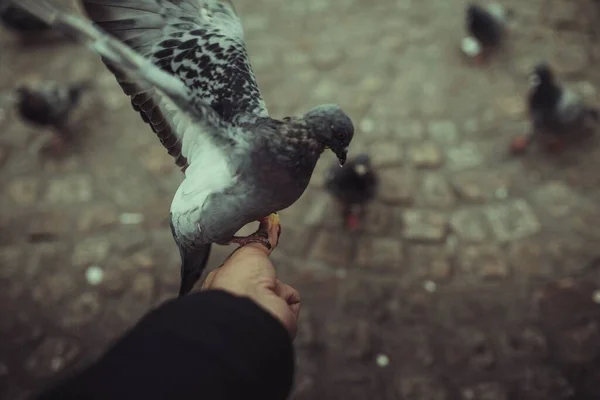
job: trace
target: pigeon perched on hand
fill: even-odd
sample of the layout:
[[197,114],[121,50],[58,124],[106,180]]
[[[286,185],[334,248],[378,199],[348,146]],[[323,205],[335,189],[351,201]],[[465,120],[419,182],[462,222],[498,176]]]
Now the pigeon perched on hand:
[[[133,104],[183,170],[185,177],[175,194],[171,207],[171,229],[182,259],[180,296],[187,294],[199,279],[206,264],[212,243],[222,244],[259,242],[271,249],[267,231],[279,221],[276,212],[292,205],[305,191],[319,157],[325,149],[331,149],[343,165],[354,133],[352,121],[337,105],[318,105],[303,115],[277,120],[270,118],[256,83],[245,48],[242,25],[230,1],[212,0],[82,0],[84,9],[96,24],[75,15],[62,12],[43,0],[18,0],[17,4],[25,7],[51,24],[64,29],[100,54]],[[233,236],[245,225],[256,220],[263,221],[258,231],[246,237]]]
[[463,52],[469,57],[472,58],[479,64],[483,63],[489,54],[495,49],[501,45],[506,34],[507,13],[502,5],[494,3],[484,7],[471,3],[466,7],[466,29],[469,35],[463,39],[461,47]]
[[366,211],[366,206],[376,195],[378,184],[378,178],[372,167],[370,157],[366,154],[361,154],[350,160],[341,168],[337,165],[332,166],[326,179],[325,187],[340,203],[342,207],[342,212],[346,229],[353,231],[359,228]]
[[586,105],[580,97],[572,91],[562,87],[557,81],[548,63],[543,62],[536,65],[530,77],[531,87],[528,97],[528,110],[532,125],[532,130],[529,136],[515,139],[511,145],[513,152],[520,152],[526,149],[534,140],[539,139],[544,142],[549,150],[560,150],[567,140],[588,133],[592,127],[600,121],[600,110]]
[[50,145],[53,152],[62,152],[66,143],[71,139],[66,124],[71,113],[78,104],[83,93],[92,86],[90,82],[85,82],[69,85],[60,83],[53,81],[45,81],[38,85],[22,85],[16,89],[14,99],[17,110],[22,119],[29,123],[38,127],[49,128],[53,131],[53,139]]

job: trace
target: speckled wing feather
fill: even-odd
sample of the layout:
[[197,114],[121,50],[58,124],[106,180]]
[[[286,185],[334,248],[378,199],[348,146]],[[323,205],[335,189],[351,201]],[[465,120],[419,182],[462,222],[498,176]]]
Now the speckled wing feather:
[[[211,106],[226,121],[236,124],[253,121],[257,116],[268,116],[267,111],[259,90],[246,52],[241,23],[230,2],[214,0],[83,0],[83,5],[90,18],[104,30],[122,41],[166,71],[178,77],[200,98]],[[140,111],[145,120],[153,125],[151,116],[158,120],[156,105],[148,103],[148,95],[117,76],[126,94],[131,96],[134,107]]]

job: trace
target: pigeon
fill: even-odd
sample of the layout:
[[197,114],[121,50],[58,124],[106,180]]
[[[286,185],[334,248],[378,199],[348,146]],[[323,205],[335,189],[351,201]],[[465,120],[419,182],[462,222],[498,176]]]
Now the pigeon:
[[506,32],[506,22],[507,14],[504,8],[500,4],[494,3],[484,7],[471,3],[466,7],[466,29],[469,35],[463,39],[461,48],[464,54],[471,58],[474,58],[477,63],[482,63],[490,52],[501,45],[504,39]]
[[[339,106],[332,104],[317,105],[302,115],[286,117],[279,120],[270,117],[257,85],[246,50],[241,21],[230,1],[208,0],[82,0],[83,8],[93,21],[59,10],[48,0],[18,0],[18,4],[80,41],[99,54],[132,102],[133,107],[151,127],[185,176],[174,196],[170,209],[171,231],[181,256],[181,280],[179,296],[187,295],[200,278],[213,245],[261,243],[270,249],[267,231],[276,227],[281,232],[277,212],[294,204],[306,189],[316,164],[324,150],[331,149],[343,166],[354,134],[353,122]],[[262,221],[256,233],[244,237],[233,236],[245,225],[254,221]]]
[[578,95],[572,91],[563,87],[558,83],[550,66],[545,62],[540,62],[534,68],[530,76],[531,87],[527,101],[529,114],[532,126],[531,134],[527,137],[516,138],[511,145],[513,152],[519,152],[525,150],[529,144],[538,138],[545,142],[549,150],[558,150],[563,147],[565,140],[577,137],[581,133],[586,134],[600,119],[600,110],[586,105]]
[[342,213],[345,223],[346,229],[353,231],[359,228],[361,220],[364,216],[366,210],[366,206],[376,195],[378,184],[378,178],[372,167],[370,157],[363,153],[350,160],[341,168],[337,165],[333,165],[330,169],[325,183],[325,187],[331,194],[335,198],[339,201],[342,206]]
[[38,85],[23,85],[16,88],[14,97],[14,101],[18,112],[22,119],[35,126],[42,128],[51,128],[54,134],[50,147],[52,151],[59,153],[64,150],[64,145],[71,139],[68,128],[66,130],[66,124],[71,113],[78,104],[83,93],[91,87],[92,83],[88,81],[69,85],[64,84],[54,81],[45,81]]

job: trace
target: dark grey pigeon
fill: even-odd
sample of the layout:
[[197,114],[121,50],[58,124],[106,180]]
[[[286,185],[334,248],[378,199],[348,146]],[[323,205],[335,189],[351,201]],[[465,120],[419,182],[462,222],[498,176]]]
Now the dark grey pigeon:
[[367,204],[374,198],[377,192],[378,184],[378,178],[372,166],[369,155],[362,153],[351,159],[341,168],[337,165],[333,165],[328,172],[325,183],[325,187],[330,194],[341,204],[343,217],[346,229],[352,231],[359,228],[365,216]]
[[23,85],[17,88],[15,98],[17,109],[21,117],[26,121],[37,126],[44,127],[52,127],[60,131],[63,127],[72,111],[78,104],[83,93],[91,87],[91,83],[87,82],[72,84],[64,84],[54,81],[46,81],[36,85]]
[[[270,248],[264,226],[248,237],[234,237],[235,233],[246,224],[269,216],[292,205],[304,192],[321,153],[329,147],[343,165],[354,131],[352,120],[336,105],[319,105],[301,116],[276,120],[269,117],[255,80],[245,48],[242,25],[231,3],[213,0],[83,0],[83,7],[100,29],[80,17],[62,12],[41,0],[18,0],[18,3],[53,25],[64,29],[100,53],[136,109],[149,124],[186,175],[175,195],[171,207],[171,229],[182,258],[180,296],[188,293],[200,277],[205,266],[212,242],[217,244],[260,242]],[[272,225],[278,223],[276,215],[268,219]]]
[[44,150],[55,156],[65,153],[67,147],[74,138],[71,131],[68,127],[68,121],[70,116],[79,103],[82,95],[92,86],[91,82],[84,82],[72,84],[66,84],[53,81],[44,81],[38,84],[28,84],[17,87],[11,97],[14,104],[21,118],[26,122],[39,128],[48,128],[53,133],[52,140],[44,146]]
[[548,63],[543,62],[536,65],[530,77],[531,88],[528,97],[528,108],[532,126],[532,135],[529,140],[543,136],[547,140],[557,143],[568,140],[570,136],[576,136],[580,133],[585,133],[599,121],[600,113],[598,109],[587,106],[579,96],[572,91],[561,86],[556,79]]
[[493,3],[486,6],[480,6],[473,3],[469,3],[466,8],[466,29],[469,35],[462,41],[462,49],[464,53],[480,62],[490,53],[502,44],[506,34],[507,12],[503,6],[497,3]]

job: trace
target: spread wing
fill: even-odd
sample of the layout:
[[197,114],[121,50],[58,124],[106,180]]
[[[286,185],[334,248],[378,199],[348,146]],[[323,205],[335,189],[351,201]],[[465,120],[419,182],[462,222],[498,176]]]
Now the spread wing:
[[[126,94],[131,96],[133,105],[152,128],[179,166],[187,168],[189,159],[194,151],[198,150],[198,144],[208,136],[218,137],[226,139],[232,128],[231,124],[223,120],[210,105],[201,90],[187,84],[178,76],[164,67],[162,69],[152,59],[141,55],[130,47],[99,29],[88,20],[62,10],[51,2],[44,0],[18,0],[13,3],[23,8],[37,16],[50,25],[71,35],[101,55],[108,67],[115,75]],[[151,0],[139,2],[154,5],[159,3]],[[120,4],[128,4],[126,0]]]
[[[237,124],[268,115],[254,76],[245,47],[242,25],[230,1],[208,0],[83,0],[82,5],[92,20],[104,30],[125,43],[163,69],[179,78],[226,121]],[[132,100],[139,108],[139,101],[133,95]],[[126,94],[131,94],[131,90],[123,85]]]

